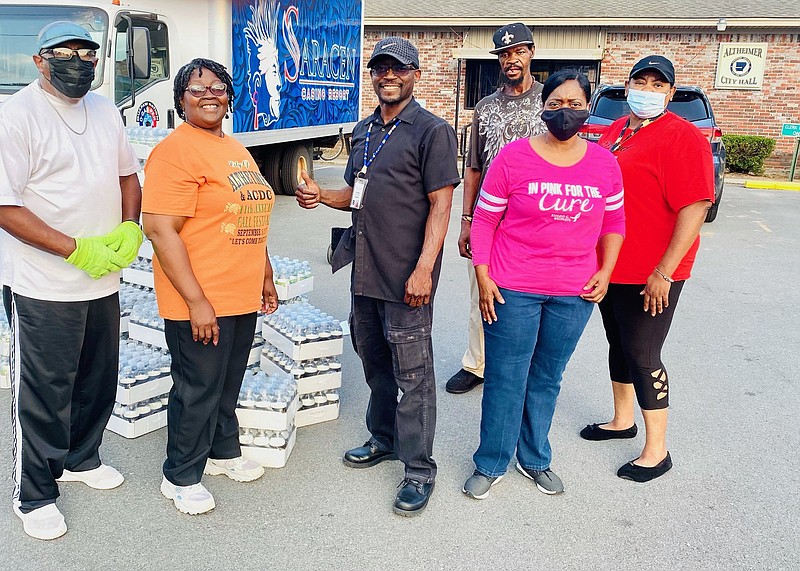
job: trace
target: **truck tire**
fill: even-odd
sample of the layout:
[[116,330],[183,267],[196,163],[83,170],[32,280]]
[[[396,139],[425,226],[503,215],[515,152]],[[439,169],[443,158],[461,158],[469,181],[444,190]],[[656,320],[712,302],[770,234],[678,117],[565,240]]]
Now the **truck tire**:
[[276,194],[281,194],[281,188],[280,169],[282,154],[282,147],[278,145],[272,145],[264,148],[262,155],[262,173]]
[[299,176],[301,170],[306,170],[309,175],[313,177],[313,163],[310,148],[303,144],[296,144],[285,147],[281,161],[280,176],[282,194],[293,195],[300,181]]

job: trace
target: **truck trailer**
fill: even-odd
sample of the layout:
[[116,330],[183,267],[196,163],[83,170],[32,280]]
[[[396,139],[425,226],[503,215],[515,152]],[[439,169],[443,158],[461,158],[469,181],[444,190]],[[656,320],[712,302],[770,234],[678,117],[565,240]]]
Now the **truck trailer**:
[[[224,131],[240,140],[249,149],[265,177],[277,193],[294,194],[300,168],[313,173],[313,149],[333,145],[351,133],[360,116],[363,27],[363,0],[158,0],[44,1],[21,3],[0,2],[0,102],[39,77],[32,59],[39,30],[54,20],[71,20],[86,28],[100,46],[93,90],[113,100],[120,110],[125,125],[138,132],[138,143],[154,139],[147,130],[162,133],[180,123],[174,108],[173,77],[180,67],[196,57],[210,58],[228,67],[234,82],[234,108],[223,124]],[[147,158],[148,144],[134,144],[141,158]]]

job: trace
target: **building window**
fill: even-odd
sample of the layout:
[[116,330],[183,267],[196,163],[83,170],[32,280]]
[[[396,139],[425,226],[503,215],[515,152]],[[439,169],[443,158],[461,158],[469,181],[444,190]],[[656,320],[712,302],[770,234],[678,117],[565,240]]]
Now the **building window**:
[[[497,60],[467,60],[466,65],[465,94],[465,109],[473,109],[479,100],[497,90],[502,78],[499,64]],[[599,73],[599,62],[595,61],[567,60],[533,60],[531,66],[532,75],[538,81],[543,83],[549,76],[559,70],[567,68],[576,69],[587,75],[593,90],[596,86]]]

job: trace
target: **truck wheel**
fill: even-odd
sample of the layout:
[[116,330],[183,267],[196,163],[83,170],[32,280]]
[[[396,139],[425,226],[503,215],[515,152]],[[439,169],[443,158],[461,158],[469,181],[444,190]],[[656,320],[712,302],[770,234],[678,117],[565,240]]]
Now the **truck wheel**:
[[273,145],[265,148],[262,155],[263,159],[262,173],[276,194],[281,194],[281,186],[280,171],[282,152],[282,147],[278,145]]
[[281,163],[280,176],[283,194],[290,195],[294,195],[296,189],[298,185],[302,180],[300,177],[300,170],[306,170],[313,178],[313,163],[311,155],[311,150],[308,146],[301,144],[288,146],[283,153]]

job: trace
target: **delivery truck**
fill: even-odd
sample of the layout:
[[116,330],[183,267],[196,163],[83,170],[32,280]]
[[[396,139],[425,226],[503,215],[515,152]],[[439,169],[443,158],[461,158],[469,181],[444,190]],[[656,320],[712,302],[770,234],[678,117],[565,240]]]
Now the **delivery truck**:
[[0,2],[0,103],[39,76],[32,59],[39,30],[54,20],[71,20],[86,28],[100,46],[93,89],[116,103],[127,126],[138,135],[135,147],[142,158],[146,158],[150,131],[162,133],[180,123],[174,107],[173,78],[180,67],[195,57],[210,58],[227,66],[234,82],[234,107],[222,127],[248,147],[263,174],[277,193],[293,194],[301,168],[313,172],[313,149],[334,145],[350,133],[360,116],[363,27],[363,0],[133,0],[73,1],[51,2],[46,0],[26,3]]

